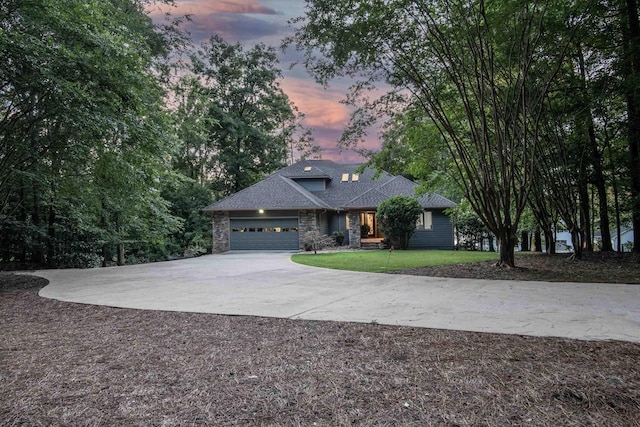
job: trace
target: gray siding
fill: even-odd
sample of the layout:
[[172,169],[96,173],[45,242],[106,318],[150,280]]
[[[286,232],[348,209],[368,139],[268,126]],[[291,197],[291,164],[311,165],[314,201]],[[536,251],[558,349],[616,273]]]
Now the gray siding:
[[318,218],[318,225],[319,229],[318,231],[322,234],[328,235],[330,234],[329,227],[329,214],[325,212],[321,213],[319,213]]
[[334,213],[330,213],[329,218],[329,235],[336,231],[342,231],[344,234],[344,238],[343,245],[349,245],[349,233],[346,227],[346,212]]
[[432,213],[432,230],[417,230],[410,240],[409,243],[409,247],[413,249],[445,249],[449,250],[454,248],[453,237],[453,226],[448,216],[443,213],[443,211],[434,211]]
[[294,181],[303,187],[307,190],[312,192],[325,191],[326,187],[324,178],[320,178],[312,179],[307,178],[305,179],[294,179]]

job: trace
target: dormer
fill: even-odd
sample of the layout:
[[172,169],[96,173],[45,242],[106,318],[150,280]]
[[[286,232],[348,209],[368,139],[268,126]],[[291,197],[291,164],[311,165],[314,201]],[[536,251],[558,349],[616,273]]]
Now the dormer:
[[303,172],[299,175],[289,177],[298,184],[305,188],[307,190],[313,192],[320,192],[326,190],[328,183],[332,178],[319,168],[309,165],[304,167]]

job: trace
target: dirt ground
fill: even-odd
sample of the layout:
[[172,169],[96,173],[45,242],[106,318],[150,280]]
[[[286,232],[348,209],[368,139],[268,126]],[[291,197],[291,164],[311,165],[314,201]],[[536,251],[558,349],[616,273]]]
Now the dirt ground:
[[[0,335],[0,426],[197,426],[204,425],[431,426],[640,426],[640,344],[614,341],[598,342],[362,324],[134,310],[75,304],[39,298],[37,291],[47,280],[0,272],[0,312],[3,320]],[[585,263],[567,263],[559,257],[542,280],[603,277],[638,284],[637,266],[624,263],[618,269],[611,260],[599,267],[610,271],[597,274],[597,263],[578,271]],[[533,263],[525,268],[494,272],[509,277],[532,274]],[[455,272],[486,274],[493,266],[468,266]]]

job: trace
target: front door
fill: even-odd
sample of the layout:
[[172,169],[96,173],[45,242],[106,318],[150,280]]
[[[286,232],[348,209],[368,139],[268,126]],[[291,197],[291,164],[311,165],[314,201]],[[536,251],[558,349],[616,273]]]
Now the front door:
[[363,238],[372,238],[379,237],[377,227],[376,215],[375,211],[366,211],[361,213],[360,217],[361,225],[366,226],[362,228],[368,231],[365,233],[363,232],[361,236]]

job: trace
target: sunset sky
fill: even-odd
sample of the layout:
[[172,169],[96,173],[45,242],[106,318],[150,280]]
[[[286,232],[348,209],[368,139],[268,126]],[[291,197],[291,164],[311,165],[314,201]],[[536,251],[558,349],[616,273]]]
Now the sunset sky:
[[[282,39],[291,33],[292,29],[287,22],[292,18],[303,15],[305,11],[305,2],[301,0],[176,0],[176,7],[170,9],[173,16],[191,15],[192,22],[188,22],[185,27],[191,34],[196,46],[207,40],[214,32],[230,43],[239,42],[249,48],[257,43],[261,43],[278,48],[280,64],[284,77],[281,83],[284,90],[289,97],[306,116],[305,125],[313,129],[315,142],[323,148],[322,158],[342,162],[357,162],[362,160],[354,151],[340,151],[336,144],[349,117],[349,108],[339,102],[345,97],[350,82],[344,81],[334,82],[326,89],[316,84],[301,65],[289,70],[290,64],[302,57],[291,49],[285,54],[279,49]],[[374,130],[363,148],[377,148],[379,145],[377,132]],[[160,10],[156,4],[151,12],[152,18],[159,20],[168,9]]]

